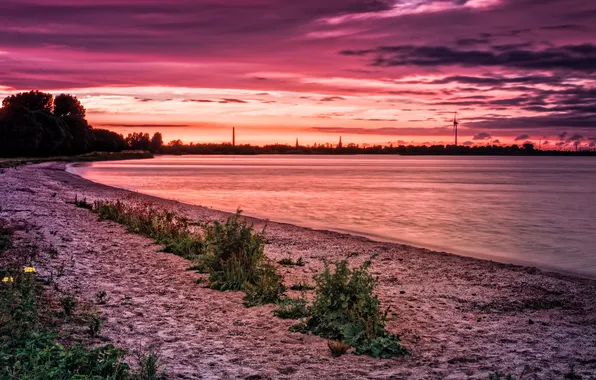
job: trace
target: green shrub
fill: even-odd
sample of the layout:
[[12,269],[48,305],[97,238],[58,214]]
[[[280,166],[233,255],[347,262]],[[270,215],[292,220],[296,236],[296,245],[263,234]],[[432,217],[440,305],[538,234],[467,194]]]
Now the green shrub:
[[354,270],[350,269],[346,260],[334,262],[335,270],[331,270],[330,266],[326,263],[323,272],[314,276],[316,287],[316,296],[310,309],[311,317],[301,326],[293,327],[293,331],[308,330],[315,334],[332,340],[343,341],[355,348],[355,353],[384,358],[406,354],[407,350],[399,344],[399,336],[389,333],[385,328],[388,313],[380,311],[380,302],[373,292],[376,286],[376,281],[368,271],[370,260]]
[[109,345],[89,350],[80,345],[73,345],[68,349],[54,341],[54,336],[50,334],[38,333],[31,333],[22,336],[15,340],[9,350],[2,349],[2,355],[0,355],[0,378],[40,380],[85,379],[104,379],[123,380],[129,378],[129,366],[121,360],[126,352]]
[[277,303],[286,290],[285,286],[283,284],[282,277],[278,274],[273,266],[267,263],[261,263],[258,269],[258,275],[257,280],[253,283],[248,281],[245,285],[245,290],[244,305],[250,307],[267,304]]
[[276,316],[283,319],[299,319],[304,318],[310,315],[309,306],[307,301],[303,298],[294,299],[290,298],[285,298],[278,302],[278,309],[274,310],[273,313]]
[[248,225],[245,220],[240,221],[240,211],[227,219],[225,223],[215,222],[207,227],[205,234],[206,248],[207,253],[199,260],[200,265],[209,275],[209,288],[220,290],[243,290],[247,293],[244,299],[246,307],[277,302],[285,291],[281,277],[267,259],[264,254],[264,244],[265,240],[263,234],[255,231],[252,225]]
[[60,299],[60,303],[66,316],[70,316],[73,314],[74,310],[76,307],[76,300],[74,297],[70,296],[66,296]]

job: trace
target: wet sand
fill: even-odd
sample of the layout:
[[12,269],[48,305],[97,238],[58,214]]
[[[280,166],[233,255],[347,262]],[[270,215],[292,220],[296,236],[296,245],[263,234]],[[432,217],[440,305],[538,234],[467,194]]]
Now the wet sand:
[[[376,253],[372,270],[379,280],[378,294],[384,307],[389,307],[397,315],[388,325],[388,330],[402,335],[404,345],[413,352],[411,356],[383,360],[351,355],[333,359],[323,338],[287,331],[295,321],[278,319],[272,315],[273,305],[246,309],[242,304],[242,293],[213,291],[195,282],[201,275],[186,270],[191,263],[179,257],[164,253],[149,239],[126,232],[125,227],[109,221],[100,221],[94,213],[67,203],[75,198],[144,200],[200,220],[224,219],[228,213],[134,193],[94,183],[63,171],[65,165],[48,163],[3,170],[0,179],[0,217],[16,222],[25,220],[36,228],[16,234],[31,234],[43,246],[54,246],[59,254],[34,264],[43,276],[64,266],[64,275],[56,280],[61,291],[92,301],[98,291],[107,291],[108,303],[97,305],[105,319],[102,335],[116,345],[129,349],[152,345],[161,354],[164,366],[171,378],[210,379],[488,379],[488,373],[498,371],[518,376],[524,371],[524,379],[562,379],[573,365],[576,372],[588,379],[596,378],[596,281],[519,266],[498,263],[326,231],[320,231],[268,221],[266,255],[275,261],[285,257],[304,257],[305,267],[280,268],[287,285],[311,279],[323,266],[322,259],[336,260],[355,252],[361,253],[350,260],[355,265]],[[256,226],[263,226],[265,221],[254,219]]]

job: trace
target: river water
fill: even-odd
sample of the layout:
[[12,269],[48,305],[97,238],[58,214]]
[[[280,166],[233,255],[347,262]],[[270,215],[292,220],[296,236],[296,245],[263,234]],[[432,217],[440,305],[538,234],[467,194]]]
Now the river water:
[[382,240],[399,242],[432,249],[507,262],[527,264],[596,278],[596,159],[588,157],[527,157],[355,156],[284,156],[161,156],[147,160],[100,162],[73,166],[69,170],[92,181],[162,197],[228,211],[243,210],[245,214],[315,228],[348,232]]

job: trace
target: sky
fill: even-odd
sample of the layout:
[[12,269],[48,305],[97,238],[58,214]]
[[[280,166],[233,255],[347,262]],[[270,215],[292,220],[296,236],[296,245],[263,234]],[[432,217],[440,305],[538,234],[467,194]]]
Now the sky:
[[166,141],[180,138],[186,142],[228,142],[235,126],[237,143],[294,143],[297,137],[301,144],[335,142],[379,144],[445,144],[453,142],[452,124],[455,111],[459,117],[460,144],[477,145],[533,142],[557,149],[596,146],[596,2],[589,0],[167,0],[0,0],[0,97],[19,91],[37,89],[58,94],[66,91],[79,97],[93,126],[123,133],[161,131]]

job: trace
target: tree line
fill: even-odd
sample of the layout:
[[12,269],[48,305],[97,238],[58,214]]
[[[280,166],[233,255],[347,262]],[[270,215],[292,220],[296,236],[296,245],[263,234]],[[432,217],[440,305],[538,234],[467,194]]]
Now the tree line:
[[75,96],[68,94],[61,94],[55,97],[51,94],[34,90],[8,96],[3,99],[0,111],[0,157],[39,157],[82,154],[95,151],[110,152],[118,152],[129,149],[140,150],[159,151],[163,143],[161,133],[157,133],[151,138],[147,133],[139,133],[129,134],[126,138],[122,135],[109,130],[93,128],[86,120],[86,110]]

